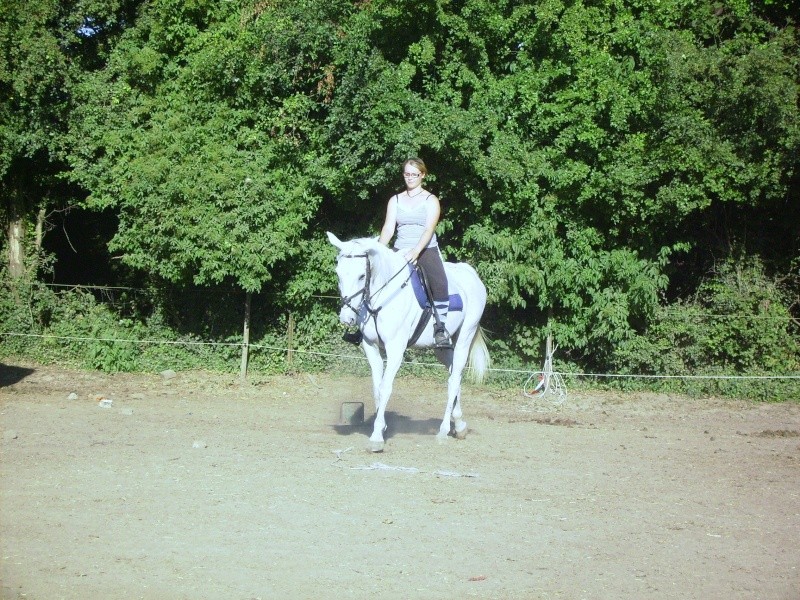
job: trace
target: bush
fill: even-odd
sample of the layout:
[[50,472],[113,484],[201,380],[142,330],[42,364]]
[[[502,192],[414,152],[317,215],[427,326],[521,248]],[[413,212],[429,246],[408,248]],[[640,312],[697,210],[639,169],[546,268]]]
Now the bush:
[[[226,294],[208,294],[204,299],[198,290],[167,293],[156,290],[146,292],[134,301],[100,299],[87,288],[77,287],[60,293],[37,281],[19,280],[13,281],[3,275],[0,306],[0,356],[14,356],[45,363],[64,362],[107,372],[130,371],[156,372],[168,368],[176,370],[201,369],[224,372],[238,372],[241,362],[241,303],[230,301]],[[254,300],[249,368],[264,373],[281,373],[293,371],[314,371],[337,368],[353,369],[352,348],[342,341],[336,311],[325,305],[313,305],[306,312],[293,315],[292,355],[289,359],[287,336],[289,313],[277,317],[262,310],[269,298],[261,297]],[[182,311],[178,303],[192,303],[193,310]],[[181,314],[177,320],[173,315],[177,310]]]
[[42,329],[51,319],[57,304],[57,296],[50,289],[38,282],[23,278],[13,281],[8,276],[4,269],[0,275],[0,333],[0,354],[5,355],[24,355],[31,347],[40,345],[41,338],[30,337],[41,333]]
[[[742,261],[730,259],[720,265],[709,279],[702,283],[692,297],[661,308],[645,332],[619,345],[613,357],[613,367],[625,374],[658,375],[768,376],[781,375],[797,375],[800,371],[800,347],[795,326],[788,309],[789,302],[779,287],[765,275],[763,267],[757,259]],[[682,391],[709,394],[717,393],[759,399],[797,399],[798,382],[793,380],[719,379],[662,380],[654,386],[663,389],[675,389],[680,385]],[[630,388],[636,385],[631,379],[623,383]]]
[[[149,318],[133,317],[119,314],[130,310],[97,299],[92,292],[80,287],[58,292],[37,281],[22,279],[13,281],[3,274],[2,280],[3,293],[0,300],[0,356],[17,356],[44,363],[64,362],[107,372],[128,371],[155,371],[167,368],[207,368],[225,370],[225,356],[206,344],[198,344],[198,338],[192,334],[178,335],[160,319],[157,310]],[[147,343],[151,340],[171,343]]]
[[[797,399],[798,380],[727,379],[726,377],[800,374],[800,343],[788,309],[789,301],[778,285],[765,275],[762,265],[756,260],[737,262],[730,260],[722,263],[692,296],[659,308],[647,328],[616,345],[607,371],[633,375],[717,376],[721,378],[614,378],[607,385],[631,390],[638,389],[673,391],[692,394],[714,394],[765,400]],[[20,280],[12,282],[3,275],[0,299],[0,356],[24,357],[37,362],[63,362],[108,372],[204,369],[223,372],[238,372],[241,358],[240,303],[221,293],[202,301],[200,293],[179,293],[194,305],[197,314],[190,318],[182,311],[179,323],[172,318],[176,302],[164,302],[157,292],[143,292],[138,299],[98,297],[81,287],[59,293],[38,281]],[[275,307],[269,312],[270,297],[262,295],[254,299],[249,369],[262,374],[333,370],[367,376],[370,371],[361,351],[342,341],[335,306],[328,302],[311,302],[292,313],[291,359],[288,351],[289,313]],[[516,352],[501,336],[489,343],[495,365],[503,367],[492,374],[491,385],[511,386],[521,384],[519,372],[541,368]],[[410,352],[402,372],[439,378],[444,372],[430,367],[436,362],[428,352]],[[556,364],[558,371],[581,371],[579,364]]]

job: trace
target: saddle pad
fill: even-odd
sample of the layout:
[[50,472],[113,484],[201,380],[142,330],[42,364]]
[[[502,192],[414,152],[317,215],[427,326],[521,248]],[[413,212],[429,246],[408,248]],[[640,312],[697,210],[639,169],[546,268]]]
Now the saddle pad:
[[[409,264],[409,268],[411,271],[411,281],[414,292],[420,307],[423,309],[430,305],[423,285],[416,268]],[[455,312],[456,311],[463,311],[463,301],[460,294],[449,294],[449,311]]]

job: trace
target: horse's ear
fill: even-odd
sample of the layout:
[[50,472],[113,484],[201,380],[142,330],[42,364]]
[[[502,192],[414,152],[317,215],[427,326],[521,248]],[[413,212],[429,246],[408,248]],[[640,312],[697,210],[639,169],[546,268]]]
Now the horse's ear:
[[337,236],[330,232],[326,232],[330,243],[341,250],[343,245],[343,243]]

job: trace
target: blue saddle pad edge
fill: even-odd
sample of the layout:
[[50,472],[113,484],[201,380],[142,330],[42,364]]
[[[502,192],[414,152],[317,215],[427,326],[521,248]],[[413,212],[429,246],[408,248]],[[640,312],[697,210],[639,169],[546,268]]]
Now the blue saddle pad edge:
[[[411,265],[408,266],[411,271],[411,281],[414,292],[420,307],[424,309],[429,303],[419,275],[416,269]],[[460,294],[449,294],[449,311],[463,311],[463,301]]]

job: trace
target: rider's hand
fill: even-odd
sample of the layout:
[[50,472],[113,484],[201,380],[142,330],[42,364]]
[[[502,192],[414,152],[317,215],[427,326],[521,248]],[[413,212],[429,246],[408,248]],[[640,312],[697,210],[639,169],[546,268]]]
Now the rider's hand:
[[412,263],[416,263],[417,259],[418,259],[419,253],[415,248],[412,248],[405,253],[405,260],[408,262]]

